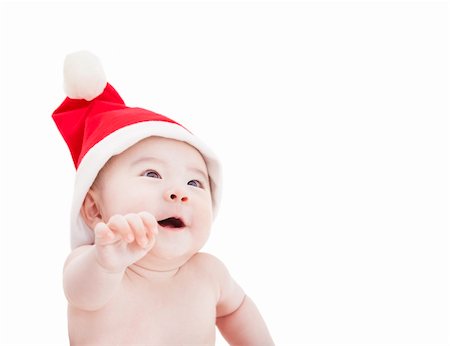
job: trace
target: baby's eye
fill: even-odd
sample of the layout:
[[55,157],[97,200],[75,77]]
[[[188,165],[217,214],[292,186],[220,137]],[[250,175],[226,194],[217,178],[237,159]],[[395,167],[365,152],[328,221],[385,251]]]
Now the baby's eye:
[[151,178],[161,179],[161,177],[159,173],[157,171],[153,170],[147,170],[143,172],[142,176],[143,176]]
[[198,180],[190,180],[187,184],[191,186],[197,187],[199,188],[203,188],[203,184]]

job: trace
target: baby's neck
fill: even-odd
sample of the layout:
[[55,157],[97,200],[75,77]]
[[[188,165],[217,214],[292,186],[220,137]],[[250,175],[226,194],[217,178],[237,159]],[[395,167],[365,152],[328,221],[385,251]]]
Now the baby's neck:
[[145,265],[145,263],[140,263],[138,262],[131,265],[127,268],[127,271],[132,273],[144,279],[150,280],[154,280],[158,281],[171,279],[171,278],[175,277],[181,267],[179,266],[172,268],[153,268]]

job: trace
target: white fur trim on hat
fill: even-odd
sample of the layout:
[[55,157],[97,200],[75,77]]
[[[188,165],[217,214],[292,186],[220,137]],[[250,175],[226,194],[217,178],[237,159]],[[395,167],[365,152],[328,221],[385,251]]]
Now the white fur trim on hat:
[[124,151],[141,140],[153,136],[159,136],[183,141],[195,147],[202,155],[205,161],[210,179],[212,198],[212,203],[214,216],[216,215],[220,201],[221,191],[221,167],[214,153],[202,142],[188,131],[178,124],[162,121],[146,121],[133,124],[122,128],[114,132],[106,137],[90,149],[83,158],[79,166],[76,174],[74,194],[72,203],[71,218],[71,245],[72,249],[84,245],[94,243],[94,233],[85,223],[80,214],[81,207],[86,195],[101,169],[111,157]]

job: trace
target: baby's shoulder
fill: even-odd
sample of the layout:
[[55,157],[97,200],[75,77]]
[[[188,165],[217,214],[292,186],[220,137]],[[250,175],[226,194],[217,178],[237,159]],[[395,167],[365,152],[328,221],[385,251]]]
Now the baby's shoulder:
[[191,257],[193,267],[197,274],[202,276],[203,279],[208,281],[215,289],[217,299],[216,302],[217,316],[225,316],[235,311],[242,303],[245,296],[245,293],[232,277],[223,262],[214,256],[206,253],[198,253],[192,259]]
[[206,273],[215,276],[224,276],[228,275],[228,271],[224,263],[219,259],[213,255],[209,254],[210,253],[199,252],[192,257],[189,261],[190,268],[200,272]]
[[194,255],[194,257],[193,255],[189,261],[190,265],[200,267],[207,269],[209,268],[214,269],[224,266],[223,262],[221,261],[215,256],[211,254],[204,252],[199,252]]

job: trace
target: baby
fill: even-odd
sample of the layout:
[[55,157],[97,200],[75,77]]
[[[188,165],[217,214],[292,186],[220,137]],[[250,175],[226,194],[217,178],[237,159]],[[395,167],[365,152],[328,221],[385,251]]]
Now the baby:
[[88,52],[80,52],[67,56],[65,64],[65,86],[68,97],[54,113],[53,117],[71,152],[77,171],[72,211],[71,235],[72,251],[64,265],[64,290],[69,303],[68,316],[70,345],[214,345],[216,325],[226,340],[232,345],[273,345],[272,339],[262,318],[253,302],[233,279],[222,262],[213,256],[199,251],[207,241],[220,196],[221,178],[220,166],[214,154],[201,142],[181,125],[166,117],[144,109],[127,107],[112,86],[108,84],[98,60]]

